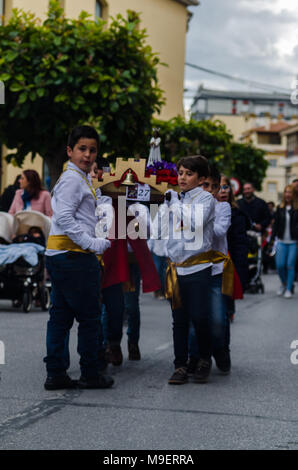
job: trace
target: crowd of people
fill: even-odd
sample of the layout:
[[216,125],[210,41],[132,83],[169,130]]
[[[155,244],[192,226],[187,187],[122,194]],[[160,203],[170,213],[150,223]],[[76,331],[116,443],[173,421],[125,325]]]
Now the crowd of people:
[[[230,342],[230,325],[235,313],[235,300],[242,298],[249,281],[249,244],[247,233],[251,229],[262,237],[264,271],[270,267],[275,254],[276,267],[281,283],[277,294],[289,298],[293,297],[297,254],[298,230],[298,179],[285,188],[281,204],[274,211],[274,205],[256,197],[254,185],[248,182],[243,185],[243,196],[236,201],[229,177],[223,175],[202,156],[183,157],[177,164],[179,191],[168,190],[155,218],[147,220],[148,234],[155,234],[150,240],[116,237],[112,239],[96,236],[97,223],[105,219],[107,205],[115,205],[115,222],[118,218],[114,200],[93,187],[92,181],[101,180],[103,171],[109,171],[107,160],[98,158],[99,138],[95,129],[89,126],[79,126],[71,132],[67,145],[68,162],[51,193],[43,189],[38,172],[26,169],[3,194],[0,201],[0,209],[13,215],[20,210],[34,210],[51,217],[51,228],[46,251],[46,267],[52,283],[50,316],[47,326],[47,353],[45,358],[47,377],[44,387],[48,390],[75,388],[110,388],[115,380],[105,372],[108,362],[118,367],[124,361],[121,345],[125,320],[128,324],[127,332],[129,360],[141,360],[141,352],[139,347],[141,318],[139,300],[140,292],[153,292],[157,299],[168,299],[172,311],[173,323],[174,370],[168,381],[169,385],[183,385],[192,375],[194,383],[206,383],[209,377],[213,358],[218,369],[225,375],[231,371]],[[70,364],[69,345],[69,334],[75,318],[78,323],[78,351],[80,358],[81,378],[72,380],[67,373]],[[188,235],[198,229],[196,207],[202,208],[200,223],[201,243],[191,243]],[[128,207],[129,221],[134,218]]]

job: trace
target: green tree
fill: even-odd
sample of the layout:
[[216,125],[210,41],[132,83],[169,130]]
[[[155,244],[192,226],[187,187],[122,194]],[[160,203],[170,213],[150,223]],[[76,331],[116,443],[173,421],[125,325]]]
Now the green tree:
[[193,119],[187,121],[181,117],[177,117],[168,121],[154,120],[152,126],[160,128],[160,134],[162,141],[161,150],[164,160],[176,162],[182,156],[201,154],[208,158],[209,162],[216,164],[219,170],[229,176],[238,178],[242,186],[245,181],[250,181],[254,183],[256,189],[260,190],[262,181],[265,176],[268,164],[264,157],[265,152],[250,145],[233,142],[232,136],[227,130],[225,124],[220,121],[197,121]]
[[15,10],[9,24],[0,27],[0,79],[4,82],[6,90],[6,104],[0,107],[0,141],[10,149],[16,149],[16,153],[7,156],[9,162],[13,157],[20,166],[26,155],[31,152],[33,157],[38,153],[43,157],[49,168],[52,184],[56,181],[66,157],[65,149],[68,132],[75,125],[89,123],[95,126],[100,133],[101,145],[100,154],[107,153],[112,157],[117,155],[128,156],[137,153],[144,143],[144,135],[149,132],[152,115],[160,110],[163,103],[162,91],[158,88],[156,67],[159,63],[159,58],[146,43],[146,32],[139,28],[139,17],[133,12],[129,12],[126,20],[120,14],[112,22],[108,29],[102,20],[91,21],[86,13],[82,12],[78,20],[67,19],[57,0],[51,0],[47,19],[42,24],[33,14]]
[[266,174],[266,171],[268,167],[268,162],[264,157],[265,151],[254,147],[250,144],[243,144],[235,142],[232,142],[227,152],[227,160],[224,165],[223,169],[227,176],[238,178],[242,186],[246,182],[252,182],[259,192],[262,188],[262,182]]
[[210,159],[219,160],[224,157],[224,151],[231,141],[232,137],[227,131],[225,125],[219,122],[203,121],[197,121],[191,118],[188,122],[180,116],[167,121],[154,120],[154,126],[160,128],[160,133],[163,143],[163,154],[165,159],[169,161],[175,161],[185,155],[194,155],[200,153]]

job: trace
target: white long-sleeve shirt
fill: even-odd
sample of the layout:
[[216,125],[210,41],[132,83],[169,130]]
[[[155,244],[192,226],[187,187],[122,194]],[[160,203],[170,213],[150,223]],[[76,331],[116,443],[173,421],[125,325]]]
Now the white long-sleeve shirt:
[[[91,177],[81,170],[70,161],[67,166],[67,170],[62,174],[52,192],[52,198],[51,203],[53,211],[53,215],[51,225],[50,235],[67,235],[70,239],[84,250],[88,250],[97,252],[98,239],[95,234],[95,228],[99,218],[95,214],[97,205],[101,202],[100,198],[101,192],[97,190],[96,194],[98,198],[97,201],[92,192],[92,184]],[[47,249],[46,255],[51,256],[66,252],[59,250],[51,250]],[[85,178],[89,182],[89,186],[84,179]]]
[[[174,263],[181,263],[192,256],[201,253],[206,252],[212,249],[213,233],[213,225],[215,214],[215,200],[211,194],[205,191],[201,187],[197,187],[185,193],[180,193],[181,200],[176,199],[171,203],[169,208],[166,203],[161,205],[153,224],[152,234],[154,238],[162,238],[164,242],[160,244],[164,246],[164,255],[169,257]],[[202,270],[212,266],[212,263],[205,263],[189,267],[181,268],[177,268],[178,275],[188,275]],[[193,246],[193,249],[190,248],[192,240],[188,238],[190,232],[190,228],[197,233],[201,233],[202,237],[200,246]],[[202,208],[202,218],[197,220],[195,216],[195,206]],[[182,217],[182,210],[187,217]],[[185,234],[188,229],[188,235]],[[177,235],[180,236],[177,240]]]
[[[227,232],[231,224],[231,205],[227,202],[220,202],[216,201],[215,208],[215,217],[213,229],[213,234],[212,249],[220,252],[226,255],[228,250],[227,243]],[[216,264],[212,265],[212,275],[217,275],[222,273],[223,271],[224,262]]]

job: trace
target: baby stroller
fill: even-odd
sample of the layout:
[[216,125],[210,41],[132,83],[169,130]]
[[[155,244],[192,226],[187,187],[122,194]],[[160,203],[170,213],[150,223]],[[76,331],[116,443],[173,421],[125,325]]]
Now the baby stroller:
[[259,292],[264,293],[264,285],[261,278],[262,268],[262,239],[261,234],[251,230],[247,231],[247,235],[249,244],[248,257],[248,283],[245,290],[248,293],[254,294]]
[[24,312],[28,313],[31,309],[33,302],[40,306],[43,311],[48,310],[50,303],[50,282],[45,282],[44,255],[46,242],[50,228],[50,219],[41,213],[34,211],[22,211],[13,216],[4,212],[0,212],[0,299],[11,299],[14,307],[22,307]]

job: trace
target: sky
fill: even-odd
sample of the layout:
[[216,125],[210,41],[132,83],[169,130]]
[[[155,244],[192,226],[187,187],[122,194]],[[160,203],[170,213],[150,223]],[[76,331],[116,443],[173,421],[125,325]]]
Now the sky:
[[[289,89],[293,89],[295,79],[298,74],[298,0],[200,0],[200,6],[188,8],[193,13],[187,37],[186,62],[231,75]],[[226,90],[245,90],[262,92],[262,90],[214,76],[191,68],[186,66],[185,71],[185,105],[188,110],[199,84],[203,84],[205,88],[210,88]]]

